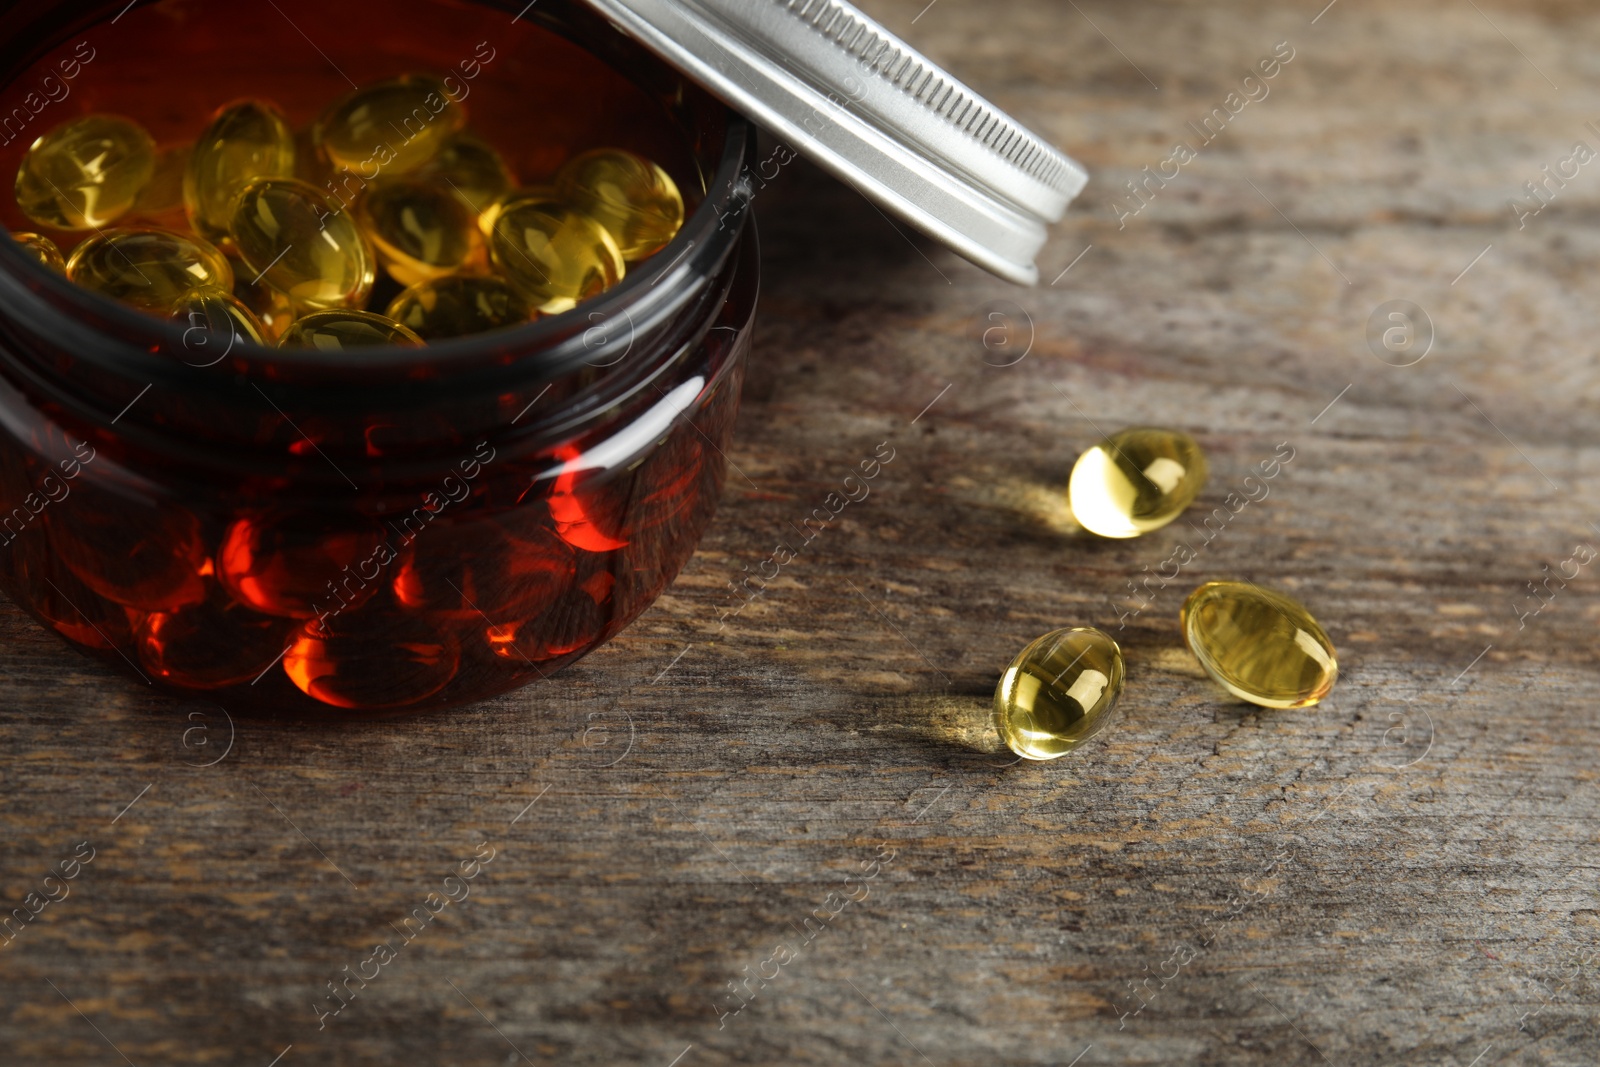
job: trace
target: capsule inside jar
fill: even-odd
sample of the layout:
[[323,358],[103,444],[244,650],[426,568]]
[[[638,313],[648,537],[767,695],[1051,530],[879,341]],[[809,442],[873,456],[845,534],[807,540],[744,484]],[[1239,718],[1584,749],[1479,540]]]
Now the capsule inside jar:
[[365,191],[357,203],[358,218],[383,267],[401,285],[408,286],[441,278],[479,263],[484,258],[483,239],[477,227],[476,215],[448,187],[421,179],[398,178],[377,183]]
[[140,124],[116,115],[89,115],[59,126],[39,137],[27,151],[15,181],[16,202],[22,213],[38,224],[61,230],[95,230],[110,224],[131,210],[154,173],[156,160],[155,142]]
[[370,293],[375,280],[375,261],[369,245],[349,213],[341,210],[317,189],[297,179],[258,179],[245,185],[235,201],[228,232],[244,264],[263,282],[287,296],[291,303],[303,310],[359,307]]
[[298,318],[280,339],[279,346],[283,348],[308,348],[323,351],[335,351],[389,345],[416,347],[425,343],[418,335],[405,326],[385,316],[367,312],[345,309],[336,309],[313,312]]
[[216,248],[198,237],[155,228],[121,228],[103,231],[78,245],[68,263],[67,275],[76,284],[145,311],[164,316],[181,297],[203,288],[231,288],[235,279],[227,258]]
[[357,89],[329,107],[313,128],[312,141],[335,168],[371,170],[375,168],[389,175],[399,175],[418,169],[435,157],[449,140],[465,126],[466,112],[442,80],[426,75],[405,75]]
[[264,327],[246,305],[226,289],[208,286],[185,293],[172,305],[172,317],[185,327],[182,342],[186,352],[184,361],[196,366],[209,366],[230,354],[240,342],[264,344]]
[[676,184],[663,168],[649,160],[623,149],[598,149],[580,154],[562,167],[555,180],[555,190],[568,203],[595,219],[610,233],[625,261],[638,261],[660,249],[676,235],[684,219],[684,203]]
[[490,144],[470,133],[462,133],[445,142],[435,157],[418,172],[419,176],[448,188],[477,217],[513,187],[512,175],[502,156]]
[[268,101],[246,100],[222,108],[198,137],[184,174],[183,197],[190,223],[198,233],[215,242],[227,240],[235,200],[243,187],[255,179],[293,177],[295,170],[294,134],[282,112]]
[[21,232],[12,234],[13,238],[27,255],[42,266],[61,274],[66,274],[66,261],[58,246],[47,237],[32,233]]
[[615,285],[625,273],[622,255],[610,233],[594,219],[560,202],[534,197],[509,199],[497,212],[489,240],[493,265],[543,314],[561,313]]
[[534,316],[534,310],[525,297],[505,279],[486,275],[457,275],[414,285],[397,296],[387,310],[387,316],[411,330],[425,341],[473,335],[526,322]]

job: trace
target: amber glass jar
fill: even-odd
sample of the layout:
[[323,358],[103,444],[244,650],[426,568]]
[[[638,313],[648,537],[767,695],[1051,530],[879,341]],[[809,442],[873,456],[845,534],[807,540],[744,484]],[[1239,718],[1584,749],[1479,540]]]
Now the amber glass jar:
[[[718,499],[756,297],[757,267],[746,223],[752,132],[745,122],[577,4],[430,0],[282,0],[277,4],[168,0],[142,5],[33,0],[0,15],[0,103],[23,111],[0,119],[0,173],[13,174],[29,142],[52,126],[105,110],[138,120],[163,147],[190,141],[215,107],[245,96],[275,100],[298,128],[351,86],[414,71],[450,75],[465,87],[472,128],[500,149],[523,184],[537,184],[573,153],[598,145],[627,147],[663,164],[686,196],[688,219],[676,239],[600,297],[525,326],[415,349],[377,348],[336,353],[219,344],[74,287],[0,239],[0,581],[13,600],[72,643],[158,684],[238,707],[341,715],[435,708],[481,699],[548,675],[618,633],[662,591],[693,551]],[[0,218],[10,230],[32,229],[6,196]]]

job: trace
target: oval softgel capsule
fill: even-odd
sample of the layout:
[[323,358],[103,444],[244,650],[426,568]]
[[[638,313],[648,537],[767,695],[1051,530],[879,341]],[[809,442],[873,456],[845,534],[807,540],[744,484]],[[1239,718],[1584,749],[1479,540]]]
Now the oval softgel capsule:
[[257,178],[291,178],[295,171],[294,133],[280,110],[270,103],[247,99],[222,108],[197,138],[184,175],[183,196],[187,215],[196,232],[214,242],[226,241],[235,200],[243,187]]
[[1193,502],[1209,477],[1204,454],[1195,439],[1180,431],[1151,427],[1134,427],[1110,435],[1080,455],[1069,478],[1069,504],[1078,523],[1091,532],[1107,538],[1130,538],[1161,528],[1176,519]]
[[1125,682],[1124,655],[1116,642],[1099,629],[1080,627],[1051,631],[1027,645],[1010,664],[997,686],[994,699],[995,724],[1003,741],[1017,755],[1030,760],[1050,760],[1067,754],[1105,728]]
[[1282,709],[1312,706],[1327,696],[1337,680],[1338,666],[1334,647],[1318,623],[1301,603],[1282,593],[1241,581],[1212,581],[1198,587],[1186,600],[1179,613],[1185,641],[1208,674],[1237,698],[1265,707]]
[[244,186],[235,202],[228,231],[236,249],[258,284],[263,282],[285,295],[300,311],[360,307],[370,293],[376,277],[375,255],[349,212],[339,211],[317,188],[296,179],[257,179]]

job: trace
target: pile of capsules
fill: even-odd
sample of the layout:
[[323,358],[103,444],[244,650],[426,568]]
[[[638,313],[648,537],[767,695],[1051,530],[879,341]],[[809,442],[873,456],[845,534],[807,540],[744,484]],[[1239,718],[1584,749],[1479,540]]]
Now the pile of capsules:
[[[1311,614],[1293,598],[1245,581],[1212,581],[1195,588],[1181,607],[1180,620],[1186,644],[1207,673],[1235,697],[1263,707],[1281,709],[1314,706],[1330,692],[1339,673],[1334,647]],[[1097,628],[1075,627],[1050,632],[1027,645],[1004,672],[995,691],[995,724],[1006,745],[1021,758],[1046,761],[1067,754],[1105,729],[1125,682],[1124,655],[1115,640]],[[1209,472],[1202,450],[1190,435],[1168,429],[1137,427],[1112,434],[1079,456],[1068,483],[1068,501],[1076,520],[1089,532],[1107,538],[1129,538],[1160,529],[1179,517],[1196,500]]]
[[[65,259],[52,238],[31,232],[12,235],[35,257],[81,286],[158,316],[258,344],[335,350],[377,344],[411,346],[498,329],[569,309],[620,281],[627,268],[669,243],[684,221],[684,202],[674,181],[659,165],[623,149],[599,148],[568,159],[547,186],[519,188],[498,151],[468,130],[466,109],[432,76],[406,75],[359,88],[329,106],[299,139],[281,110],[266,100],[242,100],[220,108],[189,149],[182,173],[182,204],[189,231],[140,224],[163,157],[148,132],[128,118],[95,113],[55,127],[29,147],[14,186],[20,212],[41,227],[74,235],[93,230]],[[370,307],[380,266],[403,290],[379,307]]]

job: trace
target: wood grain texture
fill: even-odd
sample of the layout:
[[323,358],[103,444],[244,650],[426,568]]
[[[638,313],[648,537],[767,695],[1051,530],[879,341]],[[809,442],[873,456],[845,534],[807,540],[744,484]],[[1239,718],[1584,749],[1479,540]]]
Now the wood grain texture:
[[[1539,614],[1522,618],[1529,583],[1599,538],[1595,268],[1600,265],[1600,170],[1590,164],[1521,229],[1507,202],[1595,133],[1600,16],[1580,3],[1299,4],[873,0],[868,10],[1090,167],[1094,182],[1043,252],[1041,288],[1019,291],[900,231],[847,188],[796,162],[757,195],[766,274],[757,347],[720,516],[677,584],[628,632],[556,680],[456,714],[358,726],[241,724],[230,725],[205,703],[168,700],[75,655],[8,606],[0,614],[0,898],[9,910],[86,840],[96,857],[1,955],[0,1059],[9,1064],[577,1064],[700,1067],[716,1064],[1591,1064],[1600,1059],[1596,624],[1600,574],[1586,565]],[[1211,514],[1282,441],[1295,456],[1140,612],[1127,589],[1198,534],[1183,523],[1134,542],[1102,543],[1074,530],[1060,500],[1071,460],[1103,430],[1138,422],[1188,428],[1209,450],[1213,477],[1194,514]],[[1232,702],[1203,678],[1180,642],[1177,605],[1202,580],[1239,576],[1291,591],[1313,608],[1340,649],[1345,674],[1331,699],[1313,710],[1268,713]],[[1117,729],[1078,757],[1019,766],[995,750],[988,703],[999,670],[1029,638],[1071,623],[1106,627],[1124,643],[1130,676]],[[1124,182],[1159,162],[1283,40],[1295,58],[1123,228],[1111,206]],[[896,458],[738,615],[729,590],[884,441]],[[1426,359],[1404,369],[1379,362],[1366,343],[1370,315],[1396,298],[1424,307],[1437,335]],[[395,927],[486,841],[493,861],[408,944]],[[313,1006],[382,941],[397,953],[324,1029]]]

